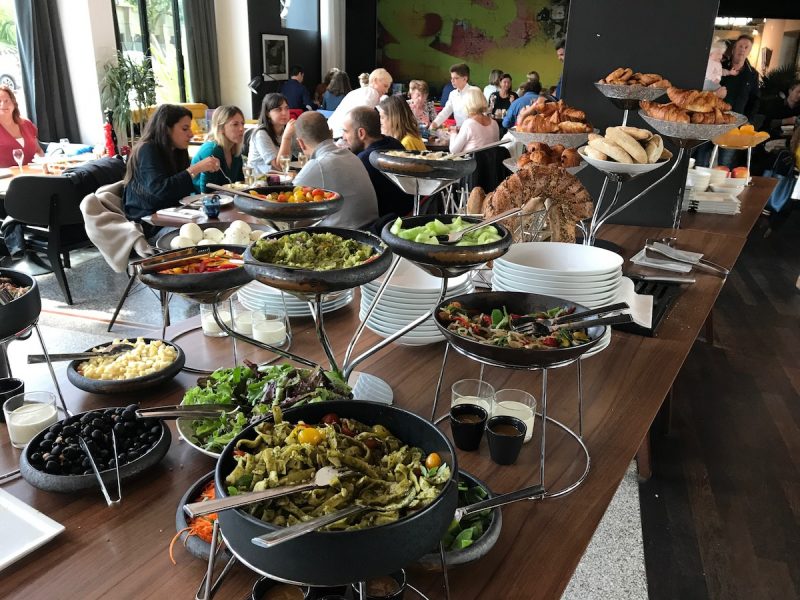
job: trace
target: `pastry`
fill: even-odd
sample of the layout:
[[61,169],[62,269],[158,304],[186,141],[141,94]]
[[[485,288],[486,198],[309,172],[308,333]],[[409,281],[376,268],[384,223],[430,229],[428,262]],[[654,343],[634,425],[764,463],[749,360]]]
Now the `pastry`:
[[660,135],[653,135],[645,144],[645,149],[648,163],[654,163],[659,160],[664,150],[663,140]]
[[608,155],[597,149],[590,146],[585,146],[584,151],[585,155],[596,160],[606,161],[609,159]]
[[634,160],[625,150],[615,143],[609,140],[600,137],[600,139],[593,139],[588,142],[589,146],[598,150],[605,154],[612,159],[618,162],[628,164],[633,164]]
[[562,167],[567,168],[579,166],[581,162],[581,158],[578,152],[574,149],[569,149],[563,151],[560,155],[560,163]]
[[662,104],[646,101],[640,101],[640,106],[648,116],[663,120],[686,123],[690,123],[690,118],[687,111],[671,103],[666,104]]
[[467,203],[467,214],[483,214],[483,204],[486,197],[484,190],[480,187],[474,187],[470,193]]
[[644,164],[648,163],[648,155],[637,139],[633,138],[632,136],[616,127],[610,127],[606,129],[606,137],[624,150],[632,158],[635,163]]
[[626,133],[637,140],[643,141],[644,140],[648,140],[653,134],[650,130],[627,126],[620,126],[616,129],[618,129]]
[[726,110],[730,110],[731,106],[718,97],[712,92],[708,91],[686,90],[673,87],[667,88],[667,94],[671,102],[681,108],[691,111],[705,113],[711,112],[715,109]]

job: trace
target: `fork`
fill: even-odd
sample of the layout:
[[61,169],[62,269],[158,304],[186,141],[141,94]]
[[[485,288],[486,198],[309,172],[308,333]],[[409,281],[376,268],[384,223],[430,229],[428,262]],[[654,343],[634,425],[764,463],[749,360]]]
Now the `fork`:
[[[537,333],[541,335],[546,335],[566,324],[576,322],[582,323],[588,317],[600,315],[608,315],[612,318],[618,316],[610,314],[631,308],[626,302],[621,302],[581,312],[575,312],[567,315],[551,318],[523,317],[512,322],[512,329],[521,333]],[[601,324],[598,319],[589,321],[593,324]]]
[[548,326],[536,321],[529,322],[512,329],[516,332],[529,335],[532,334],[540,336],[545,336],[557,331],[564,330],[579,329],[603,325],[612,325],[628,323],[633,321],[632,315],[628,313],[623,313],[597,318],[593,318]]
[[192,518],[246,505],[300,492],[312,490],[319,487],[325,487],[331,485],[334,480],[357,473],[347,469],[339,469],[332,467],[323,467],[317,471],[313,481],[304,483],[261,491],[235,495],[213,500],[209,500],[185,504],[184,511]]

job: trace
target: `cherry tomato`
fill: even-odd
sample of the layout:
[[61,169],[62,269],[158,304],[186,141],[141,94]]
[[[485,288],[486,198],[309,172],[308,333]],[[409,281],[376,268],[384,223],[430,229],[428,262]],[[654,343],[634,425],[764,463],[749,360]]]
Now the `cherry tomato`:
[[321,195],[314,195],[313,197],[313,201],[315,202],[319,202],[324,200],[324,197]]
[[343,425],[341,431],[342,434],[348,436],[348,437],[352,437],[356,434],[355,433],[347,427]]
[[325,195],[325,191],[321,189],[317,188],[314,188],[311,193],[312,193],[313,196],[317,196],[318,195],[323,196]]
[[377,439],[373,438],[366,438],[368,439],[364,440],[364,444],[370,449],[375,449],[379,447],[380,443]]
[[335,413],[329,413],[322,417],[321,422],[325,424],[330,425],[337,423],[339,423],[339,416]]
[[425,461],[425,465],[427,469],[432,469],[440,466],[442,463],[441,457],[437,453],[433,452],[427,456]]
[[322,433],[317,429],[312,427],[308,427],[300,431],[297,437],[299,442],[303,444],[307,444],[318,445],[322,441],[324,437]]

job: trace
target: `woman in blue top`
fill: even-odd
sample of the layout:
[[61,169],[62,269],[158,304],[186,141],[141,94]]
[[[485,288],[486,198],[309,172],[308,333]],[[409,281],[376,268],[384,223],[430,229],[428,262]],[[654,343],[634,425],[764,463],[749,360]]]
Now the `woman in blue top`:
[[222,185],[243,180],[243,163],[241,154],[244,135],[244,117],[242,112],[238,107],[231,105],[224,105],[217,108],[213,113],[208,140],[200,148],[192,161],[192,165],[196,164],[209,157],[214,157],[219,160],[220,168],[217,172],[202,172],[195,180],[194,185],[197,191],[203,193],[207,192],[206,185],[210,183]]
[[340,71],[334,74],[328,87],[323,95],[322,103],[320,107],[322,110],[335,111],[345,96],[351,91],[351,87],[349,77],[346,72]]
[[191,127],[192,113],[184,107],[166,104],[158,107],[148,121],[142,135],[128,160],[123,193],[125,212],[130,219],[137,221],[161,209],[179,205],[180,199],[195,192],[192,179],[202,173],[218,171],[220,160],[211,156],[190,165],[188,148],[192,135]]

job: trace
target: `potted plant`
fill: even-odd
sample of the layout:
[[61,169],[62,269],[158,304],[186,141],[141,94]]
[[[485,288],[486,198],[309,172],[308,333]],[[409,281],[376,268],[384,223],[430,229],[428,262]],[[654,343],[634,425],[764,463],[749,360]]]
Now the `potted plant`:
[[147,119],[147,107],[154,105],[156,100],[155,89],[155,80],[150,57],[145,57],[141,62],[137,62],[119,52],[115,62],[108,63],[105,68],[102,92],[102,98],[105,106],[112,111],[114,123],[119,131],[129,134],[129,140],[132,141],[137,130],[141,131]]

